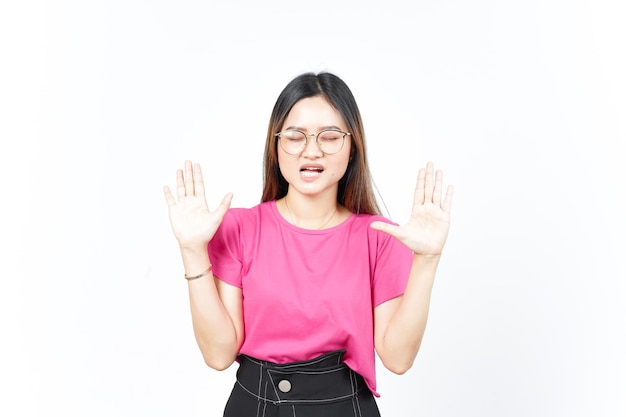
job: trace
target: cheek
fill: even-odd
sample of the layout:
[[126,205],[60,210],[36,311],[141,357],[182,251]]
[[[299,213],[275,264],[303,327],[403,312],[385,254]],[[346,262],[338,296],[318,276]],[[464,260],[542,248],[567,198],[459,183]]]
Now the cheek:
[[340,179],[343,177],[347,170],[349,161],[346,157],[345,161],[337,162],[332,168],[329,173],[333,178]]
[[334,155],[338,157],[331,170],[330,171],[331,176],[336,179],[341,179],[347,171],[350,162],[351,148],[351,144],[347,144],[340,152],[341,153]]
[[283,177],[287,178],[287,174],[290,172],[294,165],[293,158],[290,158],[290,156],[285,154],[279,151],[278,156],[278,162],[279,170],[283,176]]

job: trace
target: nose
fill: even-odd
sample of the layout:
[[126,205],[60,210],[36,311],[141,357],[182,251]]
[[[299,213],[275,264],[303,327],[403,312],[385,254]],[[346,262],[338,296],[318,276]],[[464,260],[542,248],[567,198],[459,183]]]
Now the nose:
[[320,148],[317,141],[317,135],[313,134],[309,134],[307,137],[307,141],[305,147],[302,154],[311,157],[320,157],[324,155]]

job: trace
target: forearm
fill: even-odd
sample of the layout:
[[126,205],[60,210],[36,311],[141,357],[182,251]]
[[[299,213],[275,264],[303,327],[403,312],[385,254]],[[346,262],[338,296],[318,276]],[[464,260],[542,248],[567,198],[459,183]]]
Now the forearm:
[[440,256],[430,256],[414,255],[409,278],[405,292],[395,310],[391,316],[383,337],[382,350],[386,367],[397,373],[404,373],[411,367],[419,350],[426,327],[429,313],[430,301],[435,276]]
[[[215,369],[220,370],[228,368],[235,360],[239,347],[239,339],[236,328],[218,292],[213,275],[209,273],[208,275],[198,279],[188,281],[188,285],[190,304],[194,334],[206,364]],[[211,264],[205,247],[185,248],[181,250],[185,271],[188,276],[195,276],[208,269]]]

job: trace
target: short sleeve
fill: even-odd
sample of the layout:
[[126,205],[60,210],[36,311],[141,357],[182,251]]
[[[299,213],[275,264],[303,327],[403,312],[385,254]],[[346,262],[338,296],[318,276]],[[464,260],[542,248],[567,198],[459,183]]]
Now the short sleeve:
[[370,259],[372,263],[372,303],[374,307],[378,306],[384,302],[404,294],[412,263],[413,255],[412,251],[395,238],[385,233],[371,229],[371,233],[375,233],[375,238],[373,239],[376,243],[369,248],[375,253],[370,253]]
[[224,217],[216,233],[208,245],[208,254],[213,266],[213,272],[216,277],[229,284],[241,288],[242,286],[242,270],[241,243],[241,232],[239,223],[234,213],[233,209],[230,209]]

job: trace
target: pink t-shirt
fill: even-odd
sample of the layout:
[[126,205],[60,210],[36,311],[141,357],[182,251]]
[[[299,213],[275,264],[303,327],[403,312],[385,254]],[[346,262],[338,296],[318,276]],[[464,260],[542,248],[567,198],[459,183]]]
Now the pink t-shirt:
[[259,359],[280,363],[308,360],[333,350],[346,349],[345,363],[356,372],[362,375],[371,391],[377,396],[373,332],[373,307],[404,293],[412,261],[412,252],[395,238],[368,227],[375,220],[390,221],[380,216],[354,214],[337,226],[321,230],[309,230],[296,227],[285,220],[277,210],[275,200],[249,208],[230,208],[208,248],[214,274],[226,283],[242,288],[245,337],[240,352]]

